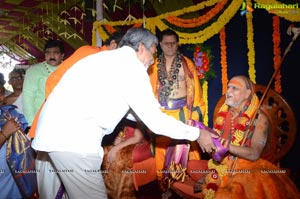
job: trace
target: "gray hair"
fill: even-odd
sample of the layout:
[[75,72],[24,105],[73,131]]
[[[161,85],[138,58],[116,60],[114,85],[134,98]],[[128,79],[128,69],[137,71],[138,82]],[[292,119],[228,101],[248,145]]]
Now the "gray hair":
[[132,48],[137,52],[140,44],[141,43],[144,45],[147,50],[150,50],[150,47],[153,45],[157,46],[158,44],[158,40],[156,36],[148,30],[144,28],[130,28],[123,37],[119,44],[119,47],[126,46],[128,46]]

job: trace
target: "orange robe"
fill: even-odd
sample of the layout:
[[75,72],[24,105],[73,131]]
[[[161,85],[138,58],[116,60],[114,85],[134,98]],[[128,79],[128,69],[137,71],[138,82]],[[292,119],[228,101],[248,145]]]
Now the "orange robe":
[[[212,160],[206,161],[202,160],[198,161],[188,161],[187,172],[190,177],[190,179],[184,183],[176,182],[172,185],[176,190],[188,196],[196,198],[205,198],[203,197],[211,198],[212,190],[215,190],[213,198],[220,199],[238,199],[242,198],[269,199],[289,199],[300,198],[299,191],[287,174],[285,170],[278,167],[269,161],[262,158],[256,161],[251,161],[239,158],[237,160],[235,167],[233,167],[234,160],[231,160],[228,154],[220,164],[215,164]],[[206,177],[202,186],[202,192],[198,193],[194,193],[193,184],[203,177],[204,175]],[[224,124],[224,131],[223,138],[227,138],[231,129],[230,119],[226,118]],[[245,144],[250,146],[250,137]],[[209,173],[211,169],[215,170],[217,172]],[[238,118],[237,117],[235,121],[236,123]],[[228,112],[226,116],[230,115]]]
[[223,181],[219,188],[215,194],[215,198],[220,198],[224,199],[228,198],[235,199],[241,198],[274,199],[289,199],[300,198],[300,195],[298,189],[286,173],[284,173],[284,169],[279,168],[268,161],[263,159],[259,159],[259,160],[255,162],[242,159],[238,159],[235,170],[240,171],[248,171],[251,173],[239,173],[233,174],[231,178],[227,176],[223,177]]
[[[71,56],[61,63],[58,67],[48,78],[46,82],[45,91],[45,100],[46,100],[52,91],[65,73],[70,68],[78,61],[83,58],[89,55],[105,50],[107,50],[107,46],[100,47],[102,48],[91,46],[83,46],[79,48],[71,55]],[[35,132],[38,119],[41,110],[43,106],[44,102],[41,106],[34,119],[28,135],[32,138],[35,136]]]
[[[218,187],[216,192],[214,194],[214,199],[238,199],[242,198],[269,199],[293,199],[300,198],[300,194],[299,191],[284,169],[279,168],[267,160],[261,159],[255,162],[243,159],[238,159],[234,171],[238,171],[231,176],[226,175],[221,178],[221,182]],[[195,161],[188,165],[188,172],[192,176],[187,183],[175,182],[173,185],[175,188],[186,196],[197,198],[204,198],[203,194],[207,192],[206,186],[210,183],[213,183],[217,181],[207,177],[203,186],[203,193],[193,193],[193,183],[203,176],[203,173],[197,173],[197,175],[193,175],[192,172],[207,169],[207,161]],[[229,169],[234,161],[227,161],[226,164]]]
[[[171,116],[175,118],[184,122],[188,119],[192,119],[197,121],[201,120],[205,112],[205,106],[204,102],[202,98],[202,88],[193,62],[187,57],[183,56],[187,64],[182,64],[185,73],[187,89],[187,105],[183,107],[183,111],[179,109],[175,110],[166,110],[162,109],[162,111]],[[155,154],[157,174],[159,179],[162,177],[162,173],[158,171],[160,171],[163,169],[166,151],[166,149],[170,144],[172,140],[171,138],[164,136],[157,136],[155,142]],[[158,70],[158,60],[156,59],[153,65],[148,70],[149,75],[154,94],[158,100],[159,93],[159,89]],[[189,160],[200,160],[200,153],[199,146],[197,142],[191,142],[191,146],[189,156]],[[187,108],[191,106],[193,108]]]

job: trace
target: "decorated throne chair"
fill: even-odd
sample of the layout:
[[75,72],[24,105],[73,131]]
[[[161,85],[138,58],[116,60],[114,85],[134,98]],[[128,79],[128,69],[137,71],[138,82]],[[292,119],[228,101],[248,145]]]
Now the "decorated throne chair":
[[[270,89],[267,94],[262,104],[262,110],[268,117],[270,124],[270,134],[265,148],[263,153],[261,157],[271,162],[280,168],[280,161],[289,151],[293,145],[296,137],[297,127],[295,118],[294,113],[288,103],[278,93],[271,89]],[[189,175],[184,182],[178,181],[173,183],[172,188],[171,188],[175,193],[183,198],[188,199],[205,198],[201,192],[198,193],[194,193],[194,186],[196,179]],[[219,100],[215,108],[214,113],[213,119],[215,119],[218,112],[221,106],[225,100],[224,94]],[[266,88],[265,86],[260,85],[256,85],[256,93],[260,99],[261,98]],[[198,170],[204,170],[207,168],[203,167]],[[187,169],[189,170],[189,166]]]

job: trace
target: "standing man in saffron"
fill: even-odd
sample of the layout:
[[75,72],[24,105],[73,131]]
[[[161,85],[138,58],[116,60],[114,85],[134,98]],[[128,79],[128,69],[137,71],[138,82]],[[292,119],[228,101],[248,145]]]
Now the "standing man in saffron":
[[[198,76],[193,62],[188,58],[180,53],[179,48],[179,38],[176,32],[167,28],[166,30],[162,31],[160,39],[160,44],[162,52],[155,61],[155,63],[150,67],[148,72],[149,74],[154,94],[161,106],[163,112],[185,123],[190,119],[198,121],[202,121],[205,110],[205,105],[202,96],[202,90]],[[200,160],[200,152],[198,144],[196,142],[192,142],[173,140],[169,137],[164,136],[156,136],[155,143],[155,154],[157,175],[160,181],[162,177],[162,172],[159,172],[164,169],[164,164],[166,156],[166,150],[168,146],[175,145],[181,143],[190,143],[191,145],[189,155],[189,159],[194,160]]]

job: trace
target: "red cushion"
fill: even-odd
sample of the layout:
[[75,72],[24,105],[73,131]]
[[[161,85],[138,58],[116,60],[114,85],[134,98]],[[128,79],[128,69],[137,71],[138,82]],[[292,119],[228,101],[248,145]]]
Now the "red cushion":
[[189,160],[187,166],[187,173],[192,179],[192,180],[196,182],[197,181],[205,175],[208,171],[207,161],[205,160]]
[[194,193],[194,191],[193,187],[195,182],[190,178],[188,176],[185,180],[185,182],[183,183],[180,181],[174,182],[172,186],[172,190],[176,192],[176,194],[177,194],[183,198],[187,199],[191,199],[204,198],[202,193]]

